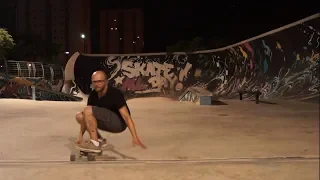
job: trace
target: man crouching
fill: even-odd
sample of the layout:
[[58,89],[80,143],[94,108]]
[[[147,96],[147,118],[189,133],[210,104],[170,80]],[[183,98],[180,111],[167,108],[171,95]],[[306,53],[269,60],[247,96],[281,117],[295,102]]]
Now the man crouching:
[[[82,112],[77,113],[76,119],[81,126],[80,129],[80,133],[76,143],[77,148],[82,151],[99,153],[104,145],[106,145],[106,140],[102,138],[97,129],[103,130],[108,132],[117,133],[121,133],[128,127],[132,135],[132,141],[133,145],[138,145],[145,149],[146,147],[139,139],[137,135],[133,121],[131,118],[130,111],[125,99],[121,91],[113,87],[108,85],[108,79],[106,73],[102,71],[97,71],[92,74],[92,83],[95,90],[90,93],[88,100],[87,105]],[[83,134],[84,134],[86,130],[90,136],[90,140],[86,143],[82,143]]]

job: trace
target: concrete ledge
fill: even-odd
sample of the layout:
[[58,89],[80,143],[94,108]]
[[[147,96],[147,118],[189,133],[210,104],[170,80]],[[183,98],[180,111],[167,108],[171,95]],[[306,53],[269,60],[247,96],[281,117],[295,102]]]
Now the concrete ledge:
[[179,98],[179,101],[189,101],[194,103],[198,105],[211,105],[211,101],[212,99],[213,93],[203,88],[197,87],[190,87],[185,90]]

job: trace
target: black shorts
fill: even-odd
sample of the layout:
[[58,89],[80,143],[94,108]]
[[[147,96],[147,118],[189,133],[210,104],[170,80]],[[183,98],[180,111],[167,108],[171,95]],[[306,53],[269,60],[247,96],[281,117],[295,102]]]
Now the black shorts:
[[97,119],[97,123],[98,129],[99,129],[110,132],[117,133],[121,132],[125,130],[127,126],[126,124],[117,114],[110,110],[109,109],[95,106],[92,106],[92,109],[94,117]]

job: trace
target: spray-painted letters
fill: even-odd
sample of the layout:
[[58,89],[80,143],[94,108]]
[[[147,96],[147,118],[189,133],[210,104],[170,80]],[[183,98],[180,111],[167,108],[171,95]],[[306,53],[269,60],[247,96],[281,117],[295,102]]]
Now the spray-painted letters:
[[184,65],[179,65],[179,67],[174,67],[176,65],[165,62],[162,64],[154,61],[148,62],[142,62],[140,58],[136,57],[131,57],[127,59],[119,57],[112,57],[107,57],[107,58],[104,64],[110,68],[115,70],[110,73],[110,79],[115,79],[115,86],[122,85],[121,89],[125,90],[129,90],[140,91],[137,93],[148,92],[159,92],[162,88],[169,89],[173,89],[176,91],[181,91],[183,86],[183,82],[187,77],[192,65],[188,62]]

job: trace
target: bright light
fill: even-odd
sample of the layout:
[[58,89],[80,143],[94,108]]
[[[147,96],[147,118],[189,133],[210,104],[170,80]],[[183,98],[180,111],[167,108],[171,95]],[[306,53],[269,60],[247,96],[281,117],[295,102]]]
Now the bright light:
[[110,29],[113,30],[113,28]]
[[85,39],[85,34],[81,34],[81,38],[84,39]]
[[135,43],[135,41],[132,42]]
[[138,39],[141,37],[137,36],[137,40]]
[[31,65],[29,62],[28,66],[30,67]]
[[69,52],[65,52],[65,54],[69,54]]
[[114,23],[115,22],[118,20],[114,19]]
[[114,29],[117,30],[117,28]]
[[122,38],[119,39],[122,40]]

